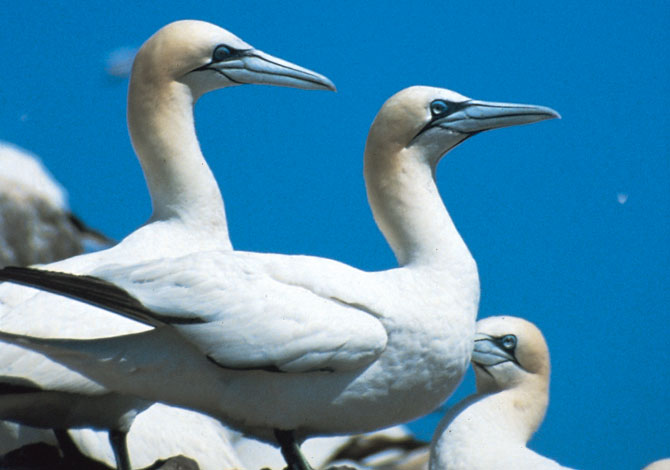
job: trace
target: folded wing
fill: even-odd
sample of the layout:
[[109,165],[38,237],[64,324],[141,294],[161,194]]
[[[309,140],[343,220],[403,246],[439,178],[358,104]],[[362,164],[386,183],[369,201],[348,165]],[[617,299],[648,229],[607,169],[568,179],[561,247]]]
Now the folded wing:
[[381,322],[367,309],[316,293],[308,288],[273,278],[260,260],[240,254],[227,254],[223,256],[204,253],[195,256],[144,263],[129,267],[109,266],[96,270],[93,276],[82,276],[23,268],[9,268],[0,272],[0,279],[14,280],[82,300],[152,326],[171,325],[185,338],[216,364],[227,369],[256,369],[277,372],[336,372],[360,369],[375,360],[386,346],[387,334]]

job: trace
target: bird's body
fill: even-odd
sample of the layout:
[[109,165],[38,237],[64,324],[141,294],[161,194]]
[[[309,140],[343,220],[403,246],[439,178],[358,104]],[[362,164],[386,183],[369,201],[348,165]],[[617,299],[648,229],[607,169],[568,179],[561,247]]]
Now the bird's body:
[[[369,468],[389,470],[411,470],[427,470],[429,443],[418,441],[404,424],[391,427],[369,433],[346,436],[335,436],[310,438],[301,445],[301,451],[308,461],[316,468],[328,468],[332,466],[346,465],[355,468]],[[286,464],[280,452],[277,448],[266,443],[244,437],[240,434],[234,433],[231,440],[236,455],[247,469],[267,468],[273,470],[282,470]],[[421,467],[421,460],[425,460],[425,466]]]
[[[182,455],[194,459],[201,470],[241,470],[245,468],[239,460],[231,444],[230,431],[215,419],[191,411],[156,403],[138,415],[127,436],[129,457],[136,468],[145,468],[151,466],[158,460],[165,460],[171,457]],[[69,431],[70,438],[83,454],[89,458],[103,463],[110,467],[115,465],[114,453],[104,432],[87,429],[74,429]]]
[[665,458],[653,462],[646,466],[645,466],[643,470],[670,470],[670,458]]
[[80,254],[90,247],[100,249],[113,243],[110,239],[84,225],[69,209],[66,192],[62,187],[49,173],[36,156],[13,145],[0,142],[0,266],[13,265],[24,266],[37,263],[45,263]]
[[477,393],[466,398],[449,410],[436,429],[431,449],[430,470],[482,470],[494,468],[504,470],[569,470],[557,462],[532,451],[526,445],[543,420],[548,403],[549,377],[549,353],[541,332],[531,323],[516,317],[491,317],[478,321],[473,361],[477,382]]
[[[444,401],[460,382],[469,361],[479,298],[479,282],[475,263],[445,208],[434,181],[435,166],[446,152],[470,136],[484,130],[557,117],[557,113],[544,107],[478,102],[445,89],[413,86],[396,94],[385,103],[371,127],[365,152],[366,187],[373,215],[397,257],[400,267],[371,274],[328,259],[217,250],[128,266],[108,266],[95,269],[88,278],[33,271],[20,281],[83,299],[154,327],[150,331],[108,339],[51,341],[3,336],[46,353],[113,390],[204,411],[261,440],[277,439],[290,466],[296,455],[295,442],[310,436],[371,431],[422,416]],[[1,278],[19,280],[19,273],[4,272]]]
[[[246,468],[237,456],[236,449],[232,446],[231,432],[217,420],[192,411],[160,404],[153,404],[149,408],[138,414],[127,436],[128,455],[136,468],[146,468],[152,466],[159,460],[163,460],[180,455],[193,459],[201,470],[240,470]],[[115,454],[106,432],[87,428],[74,428],[67,431],[68,438],[75,447],[77,454],[66,456],[66,462],[76,462],[77,468],[87,468],[84,458],[99,462],[111,468],[116,467]],[[57,439],[49,429],[35,428],[3,420],[0,424],[0,461],[4,454],[19,448],[16,444],[23,446],[34,443],[43,443],[58,447]],[[37,450],[23,450],[24,458],[34,455]]]
[[[81,274],[90,273],[94,268],[110,263],[131,264],[150,259],[175,257],[203,249],[231,250],[225,212],[217,183],[200,150],[194,127],[193,106],[202,94],[220,88],[247,83],[255,83],[311,89],[334,89],[332,83],[324,77],[256,50],[229,32],[209,23],[187,20],[168,24],[147,40],[136,56],[128,93],[128,125],[134,148],[142,165],[152,199],[153,215],[147,223],[110,249],[63,260],[48,265],[49,269]],[[0,402],[0,417],[30,425],[55,427],[90,426],[127,432],[135,414],[149,405],[149,401],[113,393],[42,355],[4,343],[0,352],[0,370],[3,398]],[[35,290],[3,285],[0,289],[0,324],[3,329],[46,337],[63,336],[78,338],[127,334],[146,330],[146,326],[121,318],[114,318],[88,306],[46,295]],[[109,405],[101,406],[100,400],[107,401]]]
[[[94,273],[121,285],[145,300],[152,309],[163,310],[157,303],[169,304],[173,317],[206,319],[205,323],[156,328],[137,335],[98,341],[83,372],[98,381],[130,395],[160,393],[163,401],[204,411],[247,433],[271,441],[273,429],[291,429],[300,437],[369,431],[418,417],[437,407],[460,381],[469,359],[478,294],[474,262],[469,278],[455,280],[452,273],[435,270],[393,270],[371,274],[321,258],[230,252],[205,252],[182,258],[137,266],[133,273],[125,269]],[[444,283],[459,286],[450,295],[435,295]],[[173,386],[175,376],[182,383],[199,385],[188,391]],[[218,309],[225,309],[227,316],[217,319]],[[128,277],[138,282],[134,286],[125,285]],[[180,296],[188,282],[189,296]],[[96,361],[105,361],[105,368],[96,367]],[[176,335],[195,339],[187,343]],[[409,298],[416,309],[406,308]],[[209,271],[207,279],[198,276]],[[270,308],[278,314],[267,315]]]

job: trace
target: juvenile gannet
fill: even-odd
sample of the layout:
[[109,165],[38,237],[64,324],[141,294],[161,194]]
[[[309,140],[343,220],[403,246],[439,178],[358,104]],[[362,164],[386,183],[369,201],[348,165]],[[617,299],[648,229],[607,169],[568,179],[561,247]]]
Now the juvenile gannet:
[[526,444],[541,424],[548,406],[550,365],[548,348],[541,332],[535,325],[521,318],[502,316],[488,318],[478,321],[472,361],[476,379],[477,393],[466,398],[453,407],[445,416],[436,429],[431,447],[430,470],[486,470],[490,469],[511,470],[551,470],[568,469],[555,461],[542,456],[527,448]]
[[[194,128],[193,107],[200,96],[215,89],[244,84],[263,84],[310,89],[334,89],[332,83],[325,77],[257,50],[227,31],[206,22],[186,20],[168,24],[147,40],[137,54],[131,75],[128,96],[128,125],[132,143],[142,166],[151,195],[153,214],[147,223],[110,249],[65,260],[48,265],[49,269],[83,274],[108,263],[130,264],[149,259],[175,257],[198,250],[230,249],[224,208],[218,186],[201,153]],[[39,354],[5,344],[0,349],[0,418],[35,426],[61,428],[88,426],[110,430],[110,437],[117,452],[117,466],[124,470],[130,468],[125,447],[125,435],[136,413],[151,403],[113,393]],[[126,334],[147,329],[135,322],[113,318],[107,314],[71,301],[63,301],[33,290],[5,285],[0,288],[0,327],[13,331],[41,336],[89,337],[93,336]]]
[[445,208],[434,180],[437,163],[445,153],[472,135],[489,129],[535,122],[559,116],[546,107],[476,101],[445,89],[417,86],[400,91],[386,102],[372,124],[366,146],[364,170],[369,202],[375,219],[398,259],[399,268],[378,272],[365,272],[330,259],[217,250],[133,265],[99,267],[83,277],[63,273],[5,268],[0,279],[12,279],[82,299],[152,326],[151,331],[90,341],[44,340],[3,336],[45,353],[115,391],[200,410],[258,439],[279,443],[288,465],[295,470],[309,468],[297,445],[308,436],[361,433],[404,422],[428,413],[445,400],[459,383],[470,360],[479,295],[479,281],[475,263]]
[[114,242],[97,231],[87,227],[81,220],[70,211],[65,190],[53,177],[36,156],[14,145],[0,141],[0,266],[13,265],[24,266],[37,263],[46,263],[80,254],[90,247],[100,249],[108,247]]

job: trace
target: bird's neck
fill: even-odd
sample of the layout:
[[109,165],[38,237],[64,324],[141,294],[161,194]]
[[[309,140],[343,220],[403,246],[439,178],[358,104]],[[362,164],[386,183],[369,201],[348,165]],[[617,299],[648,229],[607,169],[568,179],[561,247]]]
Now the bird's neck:
[[208,230],[218,237],[228,237],[224,205],[217,183],[201,152],[195,131],[193,113],[194,100],[189,88],[179,82],[155,83],[133,77],[130,84],[128,99],[128,124],[132,143],[141,163],[151,196],[153,210],[152,221],[176,220],[199,230]]
[[386,148],[369,144],[366,149],[365,168],[366,185],[369,200],[376,222],[393,250],[400,265],[409,265],[452,266],[476,272],[474,261],[448,213],[443,203],[435,183],[433,169],[411,148]]
[[512,388],[494,393],[482,395],[484,397],[472,405],[458,418],[461,420],[479,423],[480,432],[485,432],[492,438],[525,445],[540,426],[544,418],[548,404],[548,394],[547,385],[530,381]]

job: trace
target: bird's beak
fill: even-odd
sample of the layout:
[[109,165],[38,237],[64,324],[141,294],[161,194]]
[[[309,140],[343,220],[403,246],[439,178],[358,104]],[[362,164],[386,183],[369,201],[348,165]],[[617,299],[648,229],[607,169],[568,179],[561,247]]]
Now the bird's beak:
[[490,102],[471,100],[462,103],[458,110],[433,122],[433,126],[440,127],[464,134],[473,134],[492,129],[531,123],[549,119],[561,118],[557,112],[547,107],[541,106]]
[[474,348],[472,356],[472,362],[482,366],[492,366],[510,361],[516,363],[516,358],[501,348],[494,342],[494,338],[488,335],[477,333],[475,336]]
[[325,76],[265,53],[256,49],[249,49],[241,56],[232,60],[211,64],[209,67],[218,71],[234,82],[248,84],[262,84],[307,89],[327,90],[336,91],[334,84]]

